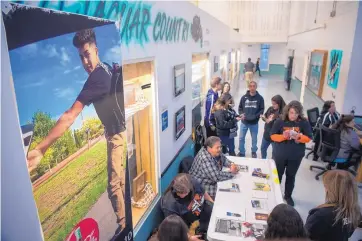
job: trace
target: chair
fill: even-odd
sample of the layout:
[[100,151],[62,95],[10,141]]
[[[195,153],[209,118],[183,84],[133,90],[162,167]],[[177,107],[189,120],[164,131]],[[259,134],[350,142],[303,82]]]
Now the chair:
[[[317,107],[307,110],[307,117],[310,124],[312,128],[313,132],[313,136],[315,136],[315,133],[319,131],[319,128],[316,126],[318,121],[319,115],[319,109],[320,108]],[[306,158],[310,157],[308,156],[313,153],[313,151],[314,147],[312,146],[313,147],[309,147],[305,149],[309,150],[311,150],[307,153]]]
[[329,170],[333,169],[332,168],[335,164],[335,160],[338,154],[340,147],[340,132],[339,130],[331,129],[322,125],[321,124],[320,131],[320,145],[318,149],[318,155],[320,156],[321,160],[328,163],[329,164],[325,167],[315,166],[310,166],[310,170],[317,169],[322,170],[322,172],[318,173],[315,177],[316,180],[319,180],[319,177]]

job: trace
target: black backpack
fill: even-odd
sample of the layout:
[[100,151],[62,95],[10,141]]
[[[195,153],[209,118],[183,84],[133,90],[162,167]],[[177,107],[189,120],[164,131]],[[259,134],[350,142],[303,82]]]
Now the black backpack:
[[203,126],[199,125],[198,124],[195,128],[195,156],[196,156],[198,152],[204,145],[205,140],[205,136],[203,128]]

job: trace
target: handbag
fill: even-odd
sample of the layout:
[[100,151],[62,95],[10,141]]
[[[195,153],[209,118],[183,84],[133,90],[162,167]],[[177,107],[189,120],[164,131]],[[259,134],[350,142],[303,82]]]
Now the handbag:
[[229,138],[235,138],[237,135],[237,127],[235,127],[231,129],[230,130]]

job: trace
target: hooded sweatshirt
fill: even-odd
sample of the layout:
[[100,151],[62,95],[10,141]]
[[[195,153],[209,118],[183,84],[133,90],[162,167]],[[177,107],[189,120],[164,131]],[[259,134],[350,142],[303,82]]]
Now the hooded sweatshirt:
[[314,241],[347,241],[354,231],[348,224],[348,220],[340,220],[335,225],[336,211],[336,206],[329,206],[327,207],[321,207],[313,209],[310,211],[305,225],[309,238]]
[[230,132],[230,130],[236,127],[237,120],[233,114],[227,110],[221,109],[223,110],[217,110],[214,114],[216,127],[216,131],[218,136],[229,136]]
[[218,99],[218,92],[214,92],[213,89],[209,89],[208,94],[207,92],[205,107],[206,108],[204,120],[204,125],[207,126],[211,126],[215,125],[214,120],[213,114],[211,110]]
[[279,110],[274,110],[273,106],[269,107],[265,114],[265,118],[268,119],[270,115],[274,115],[274,116],[273,120],[268,123],[265,122],[264,128],[264,132],[263,137],[264,139],[270,142],[272,141],[270,137],[270,132],[273,125],[276,119],[278,119],[278,115],[279,116],[281,111]]
[[256,91],[256,93],[253,97],[250,93],[250,91],[247,91],[245,95],[241,97],[239,105],[239,114],[243,114],[245,115],[245,119],[243,121],[244,124],[257,124],[259,120],[261,114],[263,114],[264,110],[264,100],[262,96]]

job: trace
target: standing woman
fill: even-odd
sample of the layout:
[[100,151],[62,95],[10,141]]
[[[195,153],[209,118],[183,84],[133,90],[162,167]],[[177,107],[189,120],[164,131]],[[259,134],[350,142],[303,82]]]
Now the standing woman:
[[[330,100],[324,103],[320,116],[318,118],[316,126],[317,128],[319,125],[323,125],[329,128],[336,123],[340,118],[340,114],[336,111],[335,102]],[[320,139],[320,134],[318,130],[317,132],[313,134],[315,135],[314,141],[315,143],[313,151],[313,161],[317,161],[319,157],[317,153],[319,147]]]
[[309,122],[304,117],[302,104],[298,101],[292,101],[283,109],[283,114],[280,119],[276,120],[270,132],[272,141],[275,142],[273,146],[273,158],[275,161],[278,173],[280,184],[284,173],[286,173],[285,192],[284,198],[289,205],[294,206],[294,202],[292,198],[292,194],[295,183],[295,177],[305,153],[305,144],[311,140],[312,136],[312,131]]
[[236,156],[235,151],[235,138],[237,135],[237,122],[241,119],[232,108],[233,99],[230,94],[227,93],[222,95],[215,105],[216,110],[214,114],[216,126],[216,131],[219,138],[221,139],[223,147],[223,153],[228,152],[230,156]]
[[230,94],[230,91],[231,87],[229,83],[228,82],[224,82],[222,88],[221,95],[226,93]]
[[357,186],[353,176],[349,172],[342,170],[332,170],[323,175],[323,182],[326,193],[326,198],[325,203],[310,211],[305,226],[310,239],[314,241],[347,241],[359,224],[361,216],[360,208],[358,202]]
[[277,95],[271,98],[272,105],[273,106],[269,107],[264,116],[262,116],[262,120],[265,121],[264,132],[261,147],[261,151],[262,159],[266,159],[267,155],[267,150],[272,141],[270,137],[270,132],[275,120],[279,118],[279,115],[281,115],[284,107],[286,105],[283,99],[280,95]]

